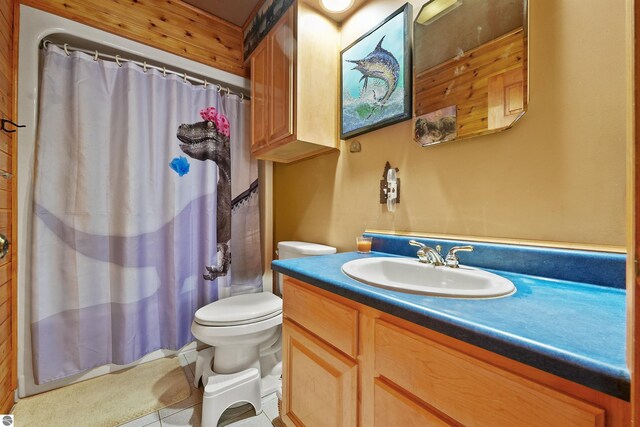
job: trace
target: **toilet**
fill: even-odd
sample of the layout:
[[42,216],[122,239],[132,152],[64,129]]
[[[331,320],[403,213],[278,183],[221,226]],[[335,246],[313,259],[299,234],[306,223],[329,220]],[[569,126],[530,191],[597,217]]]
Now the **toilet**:
[[[268,292],[238,295],[210,303],[196,311],[191,328],[192,334],[200,341],[212,347],[199,350],[196,362],[194,384],[197,388],[201,380],[204,387],[202,423],[203,427],[216,426],[221,415],[228,408],[239,404],[250,403],[258,414],[261,410],[261,398],[281,389],[281,346],[282,298]],[[278,243],[279,259],[285,259],[336,253],[336,249],[328,246],[304,242],[288,241]]]

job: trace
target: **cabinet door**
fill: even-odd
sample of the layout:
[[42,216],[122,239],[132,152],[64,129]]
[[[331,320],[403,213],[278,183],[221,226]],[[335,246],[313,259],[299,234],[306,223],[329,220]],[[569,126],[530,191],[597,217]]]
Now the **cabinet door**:
[[286,139],[294,134],[293,123],[294,65],[295,61],[294,54],[294,7],[290,7],[288,11],[274,27],[268,36],[270,68],[270,87],[268,112],[269,118],[268,141],[270,145]]
[[446,427],[454,425],[456,423],[450,422],[409,397],[401,391],[393,387],[377,377],[374,383],[374,394],[375,398],[374,413],[375,427],[395,426],[412,427]]
[[286,422],[296,425],[323,427],[355,426],[357,422],[357,367],[356,362],[333,349],[326,343],[285,319],[283,329],[284,352],[283,357],[283,417]]
[[254,151],[262,147],[267,144],[268,116],[267,112],[268,106],[268,80],[269,76],[268,55],[268,40],[264,40],[255,50],[251,59],[251,88],[252,98],[251,102],[252,124],[252,129],[251,150]]

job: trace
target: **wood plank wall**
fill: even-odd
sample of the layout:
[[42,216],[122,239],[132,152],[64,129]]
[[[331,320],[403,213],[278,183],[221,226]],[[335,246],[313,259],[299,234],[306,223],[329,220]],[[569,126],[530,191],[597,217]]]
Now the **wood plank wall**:
[[640,268],[637,261],[640,256],[640,1],[636,0],[633,3],[632,33],[628,38],[633,44],[631,48],[634,55],[633,60],[634,101],[632,138],[632,146],[627,156],[633,156],[627,167],[630,171],[631,176],[627,184],[628,188],[627,196],[632,198],[631,220],[632,224],[627,223],[627,241],[631,248],[629,255],[632,259],[627,259],[628,270],[627,281],[627,363],[631,376],[631,406],[632,426],[640,427]]
[[159,49],[241,76],[245,76],[242,49],[243,37],[242,28],[210,14],[206,13],[179,0],[20,0],[20,3],[134,40]]
[[[458,138],[473,136],[489,132],[488,125],[488,89],[490,77],[517,67],[522,67],[526,76],[526,61],[524,47],[523,30],[519,29],[470,51],[465,52],[461,57],[452,59],[416,75],[414,87],[416,116],[433,112],[453,105],[457,105],[457,126]],[[526,95],[526,80],[524,91]]]
[[[16,359],[15,342],[17,323],[17,317],[15,313],[15,288],[12,284],[13,265],[11,253],[15,251],[13,245],[7,256],[0,261],[0,413],[7,414],[14,402],[14,390],[16,386]],[[13,100],[15,71],[13,67],[14,59],[13,22],[14,0],[0,0],[0,117],[15,121]],[[12,242],[12,208],[14,179],[10,180],[0,177],[0,232]],[[14,134],[10,134],[0,131],[0,171],[13,173],[12,159],[13,155]]]

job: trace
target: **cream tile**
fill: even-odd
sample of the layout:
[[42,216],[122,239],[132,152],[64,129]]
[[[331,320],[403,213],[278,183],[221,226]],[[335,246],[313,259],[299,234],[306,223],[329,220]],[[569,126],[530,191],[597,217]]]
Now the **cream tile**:
[[181,354],[177,356],[179,361],[180,366],[184,367],[189,365],[188,364],[190,363],[186,357],[185,358],[185,354]]
[[[277,405],[277,399],[274,393],[273,397],[263,399],[263,411],[256,416],[255,411],[252,406],[248,404],[237,408],[228,409],[222,416],[219,421],[218,426],[235,427],[272,427],[270,414],[275,418],[278,416]],[[163,427],[200,426],[202,406],[202,398],[200,393],[200,400],[192,406],[188,406],[195,402],[190,398],[168,408],[161,409],[159,413]],[[265,412],[269,410],[269,415]]]
[[264,402],[273,399],[277,399],[277,394],[278,393],[274,392],[268,395],[263,397],[262,400]]
[[163,408],[159,410],[159,415],[161,420],[171,415],[183,410],[193,407],[194,405],[198,405],[202,403],[202,390],[201,390],[192,386],[193,381],[192,376],[190,379],[188,374],[187,377],[191,386],[191,396],[188,398],[180,402],[178,402],[170,406]]
[[251,404],[246,404],[236,408],[230,408],[225,411],[220,418],[218,423],[219,427],[227,426],[228,425],[244,419],[253,417],[256,415],[255,410]]
[[262,412],[257,416],[249,418],[243,419],[239,421],[228,424],[228,427],[272,427],[272,424],[269,418]]
[[271,420],[273,420],[279,416],[278,407],[278,401],[276,395],[275,394],[264,397],[262,403],[262,407],[263,411],[267,417]]
[[190,364],[195,363],[197,356],[197,351],[195,350],[182,354],[184,355],[189,365]]
[[147,415],[131,421],[121,425],[120,427],[144,427],[154,423],[160,420],[159,413],[157,411]]
[[194,370],[191,369],[189,365],[182,366],[182,367],[186,377],[189,382],[189,383],[193,385],[194,379],[194,373],[193,375]]
[[275,418],[277,419],[272,420],[272,423],[273,427],[286,427],[286,426],[283,421],[282,421],[280,417]]
[[195,372],[195,363],[197,356],[197,351],[195,350],[180,355],[180,365],[184,367],[188,367],[192,375],[192,379]]
[[161,421],[157,421],[153,423],[146,426],[143,427],[162,427]]
[[200,427],[201,423],[201,404],[199,404],[183,410],[161,419],[161,427]]

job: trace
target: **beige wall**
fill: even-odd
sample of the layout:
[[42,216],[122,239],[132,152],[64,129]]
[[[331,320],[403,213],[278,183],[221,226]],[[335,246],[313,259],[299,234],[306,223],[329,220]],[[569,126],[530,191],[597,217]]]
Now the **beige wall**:
[[[322,156],[290,165],[277,165],[275,169],[275,240],[308,240],[337,246],[341,250],[354,250],[354,237],[367,228],[610,245],[625,245],[625,168],[627,119],[629,106],[627,92],[631,90],[625,44],[625,1],[571,0],[530,0],[530,109],[513,129],[496,134],[421,149],[412,141],[410,120],[357,137],[362,145],[362,153],[349,153],[349,141],[341,143],[341,152]],[[342,47],[346,46],[404,3],[397,0],[375,0],[368,3],[343,24]],[[390,213],[379,204],[378,189],[385,161],[398,168],[402,184],[400,205],[395,213]],[[422,2],[412,2],[416,15]]]

